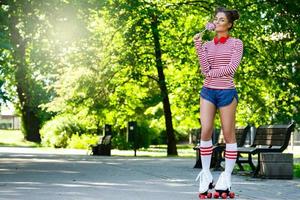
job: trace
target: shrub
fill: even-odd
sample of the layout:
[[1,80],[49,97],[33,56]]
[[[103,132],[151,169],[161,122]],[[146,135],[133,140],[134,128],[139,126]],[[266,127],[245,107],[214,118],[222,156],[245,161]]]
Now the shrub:
[[86,132],[86,128],[76,120],[73,118],[69,116],[63,115],[59,116],[56,116],[51,120],[45,123],[45,124],[40,131],[42,140],[42,145],[58,148],[65,148],[68,146],[69,140],[73,134],[77,134],[80,135]]
[[131,149],[131,147],[130,142],[129,144],[126,140],[126,137],[123,135],[117,135],[113,137],[111,143],[112,141],[112,148],[118,149],[121,150],[127,150]]
[[138,144],[137,147],[140,148],[149,148],[149,147],[151,143],[151,138],[155,135],[155,131],[153,129],[149,128],[147,124],[143,123],[140,123],[142,124],[138,127],[137,136],[137,140]]
[[294,177],[300,178],[300,163],[296,163],[295,165],[294,163]]
[[92,145],[96,144],[99,138],[100,137],[95,134],[80,134],[82,135],[77,134],[73,134],[69,140],[68,141],[68,148],[83,149],[88,149],[90,145]]

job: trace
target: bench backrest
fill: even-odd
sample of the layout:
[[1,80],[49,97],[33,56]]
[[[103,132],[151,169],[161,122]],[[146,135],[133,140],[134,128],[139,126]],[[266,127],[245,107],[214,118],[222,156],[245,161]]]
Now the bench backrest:
[[98,144],[102,144],[107,145],[111,143],[111,135],[106,135],[108,136],[99,136]]
[[268,125],[260,126],[257,128],[255,136],[253,145],[255,146],[259,145],[272,147],[273,146],[279,146],[284,150],[288,145],[290,139],[291,133],[292,132],[294,128],[294,124],[292,123],[293,124],[283,125]]
[[248,126],[241,127],[237,127],[235,130],[236,138],[237,146],[239,147],[243,147],[245,144],[246,139],[247,135],[250,131],[250,125],[246,125]]
[[104,136],[99,136],[99,138],[97,144],[101,144],[104,138]]
[[102,141],[102,144],[106,145],[110,145],[111,141],[111,135],[108,135],[104,137]]

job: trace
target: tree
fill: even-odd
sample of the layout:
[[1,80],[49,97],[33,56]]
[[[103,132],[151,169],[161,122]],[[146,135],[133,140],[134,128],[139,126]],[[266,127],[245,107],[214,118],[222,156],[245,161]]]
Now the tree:
[[[15,84],[16,91],[18,98],[18,109],[21,114],[23,132],[26,140],[37,142],[41,141],[39,131],[42,121],[48,118],[48,114],[42,111],[39,105],[44,102],[47,101],[49,96],[44,88],[44,84],[43,81],[37,81],[37,75],[40,75],[37,70],[38,62],[34,62],[34,55],[33,51],[34,37],[40,34],[38,19],[37,10],[33,8],[33,1],[3,1],[0,2],[2,15],[4,23],[1,28],[6,27],[4,30],[6,35],[9,35],[9,44],[10,48],[6,51],[12,59],[12,61],[5,60],[6,65],[10,67],[9,72],[5,76],[10,79],[11,85]],[[13,91],[11,95],[13,95]]]
[[[162,58],[162,54],[159,25],[160,21],[159,17],[162,13],[158,10],[158,5],[141,1],[108,1],[107,8],[109,15],[106,17],[112,22],[111,25],[117,28],[122,27],[126,27],[125,30],[125,44],[130,51],[126,52],[125,59],[130,59],[127,61],[123,60],[124,63],[129,63],[134,70],[133,71],[139,76],[143,76],[145,71],[141,68],[148,65],[148,68],[152,68],[151,64],[153,63],[157,71],[157,76],[148,73],[146,76],[156,81],[159,85],[164,112],[168,147],[168,155],[177,155],[176,141],[174,131],[172,119],[172,114],[164,72],[164,68]],[[150,59],[150,63],[146,61]],[[149,52],[145,51],[147,48]],[[141,44],[145,45],[140,46]],[[110,20],[115,19],[117,20]]]

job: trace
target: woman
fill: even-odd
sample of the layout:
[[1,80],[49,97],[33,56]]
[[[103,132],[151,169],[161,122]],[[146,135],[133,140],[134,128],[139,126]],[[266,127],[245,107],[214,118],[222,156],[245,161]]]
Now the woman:
[[201,67],[201,71],[205,78],[204,84],[201,90],[200,99],[201,137],[200,147],[202,166],[202,170],[199,174],[196,180],[200,179],[199,190],[201,199],[212,195],[209,191],[213,186],[213,178],[209,169],[213,150],[212,147],[212,135],[214,124],[214,120],[217,109],[219,110],[221,121],[222,130],[226,144],[225,155],[225,171],[222,172],[215,186],[216,193],[214,194],[215,198],[219,195],[234,196],[234,193],[230,192],[231,188],[231,176],[237,157],[237,145],[235,135],[235,114],[238,101],[238,97],[233,80],[234,74],[241,60],[243,52],[243,44],[241,40],[229,36],[229,32],[233,27],[234,21],[240,18],[237,10],[228,10],[224,8],[218,8],[215,12],[214,22],[216,35],[213,40],[205,43],[202,42],[202,34],[196,34],[194,38],[195,44]]

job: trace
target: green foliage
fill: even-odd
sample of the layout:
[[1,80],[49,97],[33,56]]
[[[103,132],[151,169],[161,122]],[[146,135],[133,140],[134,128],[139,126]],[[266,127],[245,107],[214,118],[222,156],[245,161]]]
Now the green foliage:
[[138,122],[137,137],[137,148],[148,148],[150,146],[151,142],[151,137],[152,139],[155,133],[155,130],[150,128],[149,127],[148,123],[144,122],[140,121],[142,122]]
[[[63,116],[58,116],[52,119],[46,123],[45,124],[41,130],[41,135],[42,143],[43,145],[58,148],[63,148],[67,147],[71,140],[76,140],[76,136],[73,137],[73,135],[77,135],[78,137],[85,133],[87,133],[87,129],[85,127],[81,122],[76,120],[77,119],[71,116],[65,115]],[[72,144],[72,146],[74,146],[74,142],[70,144]]]
[[294,168],[293,169],[294,173],[294,177],[300,178],[300,163],[296,163],[295,165],[294,163]]
[[132,149],[131,145],[126,141],[126,137],[123,135],[117,135],[113,137],[111,143],[112,141],[112,148],[122,150],[127,150]]
[[78,134],[72,134],[71,138],[68,140],[68,144],[67,146],[68,148],[81,149],[88,149],[90,145],[92,145],[96,144],[99,138],[99,136],[95,134],[81,134],[81,135],[77,133]]
[[158,140],[159,135],[157,134],[157,130],[154,129],[149,127],[149,124],[146,123],[146,121],[139,121],[137,124],[136,132],[133,134],[135,134],[132,138],[128,135],[129,139],[128,143],[126,140],[126,135],[125,133],[120,131],[117,135],[112,138],[112,145],[113,147],[121,150],[136,149],[143,148],[147,148],[149,147],[153,140]]
[[0,145],[3,146],[12,146],[12,147],[16,146],[21,147],[40,147],[40,145],[38,145],[35,143],[24,140],[24,136],[20,130],[0,130]]

